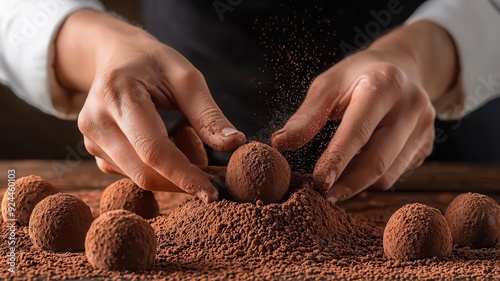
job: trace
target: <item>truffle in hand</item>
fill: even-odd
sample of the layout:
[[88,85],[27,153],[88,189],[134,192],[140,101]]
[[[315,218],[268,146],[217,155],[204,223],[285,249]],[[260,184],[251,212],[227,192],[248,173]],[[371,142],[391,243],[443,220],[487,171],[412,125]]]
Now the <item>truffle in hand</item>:
[[84,243],[86,234],[93,220],[93,217],[89,206],[80,199],[70,194],[59,193],[51,196],[44,199],[35,206],[29,222],[29,235],[34,244],[41,249],[58,252],[63,251],[78,251],[84,249]]
[[451,253],[452,245],[452,239],[450,231],[444,217],[439,210],[419,203],[414,203],[405,205],[398,210],[390,217],[383,234],[383,246],[385,254],[391,259],[400,260],[410,260],[421,259],[431,257],[446,257]]
[[[11,195],[12,190],[7,189],[2,200],[2,216],[4,221],[11,219],[16,219],[16,222],[20,225],[28,225],[31,214],[35,206],[42,200],[48,196],[55,194],[59,192],[47,181],[39,176],[32,175],[20,178],[15,181],[14,189],[14,193]],[[9,212],[9,207],[13,207],[13,211]]]
[[493,247],[499,242],[500,236],[500,208],[497,202],[488,196],[476,193],[466,193],[457,196],[449,205],[445,213],[445,217],[450,228],[454,243],[463,246],[469,246],[473,248]]
[[288,191],[291,175],[291,169],[286,159],[282,156],[280,152],[268,145],[257,142],[251,142],[238,148],[232,155],[228,164],[226,176],[227,191],[235,200],[242,203],[247,202],[256,203],[259,199],[265,204],[275,203],[281,201]]
[[105,213],[99,216],[93,223],[88,232],[85,242],[85,250],[88,261],[96,268],[108,270],[142,270],[149,269],[154,263],[156,251],[156,237],[153,229],[146,220],[135,214],[125,210],[113,210]]

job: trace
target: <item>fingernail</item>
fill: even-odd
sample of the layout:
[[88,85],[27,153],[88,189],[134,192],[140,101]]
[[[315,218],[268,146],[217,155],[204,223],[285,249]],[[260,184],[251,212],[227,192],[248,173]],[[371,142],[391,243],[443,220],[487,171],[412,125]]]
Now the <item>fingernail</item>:
[[326,192],[328,192],[332,187],[335,182],[336,178],[336,173],[333,171],[330,172],[330,173],[326,175],[325,179],[324,180],[326,188],[327,186]]
[[208,192],[204,190],[201,191],[197,193],[197,195],[202,201],[206,203],[210,203],[214,201],[218,200],[219,194],[216,190],[213,192]]
[[225,128],[223,128],[221,132],[223,135],[227,137],[235,134],[239,133],[241,132],[235,129],[236,128],[227,127]]
[[328,197],[327,200],[331,203],[335,205],[337,203],[338,199],[334,197]]

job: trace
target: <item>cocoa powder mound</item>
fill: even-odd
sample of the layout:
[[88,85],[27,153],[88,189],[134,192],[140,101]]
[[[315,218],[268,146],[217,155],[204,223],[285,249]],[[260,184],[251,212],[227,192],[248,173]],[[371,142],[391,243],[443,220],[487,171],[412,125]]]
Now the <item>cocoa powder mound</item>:
[[274,148],[268,145],[258,142],[251,142],[238,148],[232,155],[228,164],[226,176],[227,191],[236,201],[241,203],[248,202],[255,203],[259,200],[266,204],[278,202],[284,197],[288,190],[290,183],[291,169],[286,159]]
[[160,247],[165,250],[159,257],[160,260],[163,256],[173,257],[182,263],[195,261],[202,257],[209,260],[246,260],[250,258],[260,258],[274,260],[302,261],[309,260],[320,262],[355,254],[359,247],[365,246],[377,236],[376,232],[362,225],[354,223],[344,210],[332,205],[318,194],[307,182],[293,194],[283,203],[265,205],[260,200],[257,204],[245,203],[241,204],[224,199],[207,206],[197,199],[190,200],[167,216],[160,216],[152,222],[153,227],[163,235],[159,239]]
[[434,208],[418,203],[414,203],[405,205],[394,213],[389,220],[384,231],[383,240],[384,252],[389,258],[397,260],[412,260],[433,257],[446,257],[451,253],[452,245],[452,239],[449,227],[440,211]]
[[[201,209],[201,202],[185,194],[160,192],[156,194],[162,216],[147,221],[153,226],[158,242],[158,250],[154,266],[146,271],[110,271],[95,268],[88,262],[84,252],[55,253],[34,248],[28,234],[27,226],[16,229],[15,274],[5,270],[0,273],[0,280],[65,280],[69,279],[96,280],[337,280],[371,280],[375,279],[396,280],[447,280],[454,279],[471,280],[475,279],[492,280],[500,277],[500,246],[477,249],[467,247],[453,248],[451,255],[446,258],[429,258],[412,261],[389,260],[384,253],[382,243],[382,234],[386,223],[392,213],[407,203],[420,202],[444,210],[457,194],[453,192],[398,192],[390,193],[366,192],[336,207],[331,205],[314,191],[300,189],[302,182],[311,183],[310,177],[294,174],[292,178],[291,196],[284,199],[284,203],[267,205],[241,204],[225,200],[209,204]],[[213,209],[224,210],[222,206],[238,206],[226,208],[239,213],[219,215],[210,222],[227,222],[238,216],[247,222],[259,223],[249,218],[243,218],[247,210],[260,210],[272,217],[274,227],[261,236],[267,239],[277,241],[279,236],[297,242],[287,250],[285,243],[278,243],[281,252],[262,255],[245,250],[234,255],[220,249],[224,254],[217,254],[218,250],[207,243],[218,243],[222,248],[243,247],[245,239],[253,237],[235,229],[235,236],[225,232],[220,238],[204,235],[212,228],[198,218],[205,211],[217,215]],[[337,248],[315,247],[318,251],[301,248],[302,242],[283,232],[286,223],[298,224],[290,217],[297,213],[285,211],[297,209],[305,203],[306,207],[301,214],[303,218],[310,216],[312,231],[307,235],[318,239],[309,239],[306,244],[322,240],[317,237],[328,237],[324,230],[337,225],[324,220],[331,220],[342,223],[347,232],[333,232],[330,237],[337,244]],[[70,192],[90,205],[93,214],[98,214],[102,190],[75,190]],[[166,228],[175,224],[169,216],[174,213],[178,219],[185,219],[183,230],[164,233]],[[8,265],[10,252],[9,247],[0,247],[0,264]],[[11,232],[5,223],[0,230],[0,239],[7,240]],[[198,246],[185,244],[172,250],[179,241],[191,241]],[[183,235],[174,242],[168,240],[174,232]],[[191,220],[186,216],[181,216],[179,208],[192,214]],[[283,253],[296,252],[297,261]],[[328,211],[311,215],[310,210],[318,212],[323,207]],[[500,195],[491,194],[492,198],[499,201]],[[192,239],[193,232],[201,235]],[[192,206],[196,212],[191,212],[188,206]],[[321,206],[316,208],[307,204]],[[288,226],[289,232],[295,231]],[[252,241],[247,239],[249,246]],[[299,192],[301,196],[293,195]]]
[[142,189],[131,180],[127,178],[124,178],[113,183],[104,190],[100,203],[100,213],[102,214],[108,211],[115,210],[127,210],[141,216],[146,219],[155,218],[159,213],[159,207],[153,192]]
[[469,192],[458,196],[450,203],[445,213],[445,217],[450,228],[453,239],[453,243],[463,246],[469,246],[474,248],[491,247],[496,245],[500,239],[500,208],[497,202],[491,198],[481,194]]
[[9,207],[14,207],[14,211],[11,218],[15,218],[17,223],[21,225],[28,225],[31,214],[36,204],[48,196],[55,194],[58,192],[50,183],[41,177],[33,175],[20,178],[15,181],[15,190],[14,195],[10,198],[7,189],[2,200],[2,216],[4,221],[8,220],[10,216]]

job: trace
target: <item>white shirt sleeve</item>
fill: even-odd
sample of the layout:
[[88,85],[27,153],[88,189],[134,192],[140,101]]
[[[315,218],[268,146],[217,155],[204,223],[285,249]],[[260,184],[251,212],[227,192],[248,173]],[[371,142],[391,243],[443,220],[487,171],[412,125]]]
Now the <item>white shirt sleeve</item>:
[[407,23],[425,20],[433,22],[443,27],[453,39],[458,52],[460,67],[459,79],[454,87],[439,100],[434,103],[438,116],[442,119],[458,119],[475,110],[494,98],[500,96],[500,0],[431,0],[422,5],[410,18]]
[[101,3],[95,0],[0,0],[0,83],[7,85],[21,98],[30,104],[49,114],[65,119],[74,119],[77,115],[77,110],[55,108],[51,99],[51,82],[54,78],[51,59],[51,46],[58,29],[65,19],[74,11],[85,8],[102,11],[104,8]]

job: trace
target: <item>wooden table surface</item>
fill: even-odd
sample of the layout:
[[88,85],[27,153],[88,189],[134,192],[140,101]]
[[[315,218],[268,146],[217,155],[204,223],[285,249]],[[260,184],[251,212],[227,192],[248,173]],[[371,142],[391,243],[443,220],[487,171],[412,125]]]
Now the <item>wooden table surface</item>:
[[[500,165],[485,165],[454,163],[428,163],[413,171],[403,175],[395,185],[396,190],[431,191],[467,191],[500,193]],[[94,161],[39,160],[24,160],[20,161],[0,161],[0,187],[4,187],[7,183],[7,169],[16,169],[16,178],[32,174],[38,175],[47,179],[55,186],[62,189],[96,189],[103,188],[120,177],[117,176],[105,174],[99,170]]]

